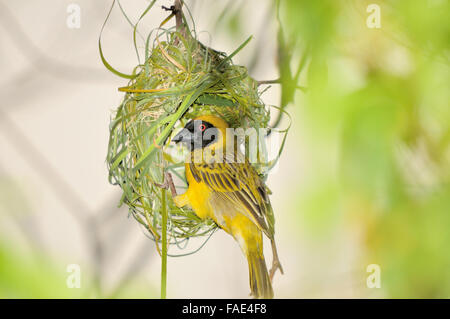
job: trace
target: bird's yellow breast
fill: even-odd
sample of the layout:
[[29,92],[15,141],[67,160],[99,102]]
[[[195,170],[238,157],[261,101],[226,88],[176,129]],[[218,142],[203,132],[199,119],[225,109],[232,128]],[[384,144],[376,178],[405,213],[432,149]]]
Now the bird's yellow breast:
[[189,203],[197,215],[198,216],[203,219],[207,218],[211,218],[215,220],[214,216],[213,209],[209,200],[211,193],[210,188],[204,183],[200,183],[196,181],[192,174],[188,163],[185,164],[186,177],[189,187],[186,194],[189,200]]

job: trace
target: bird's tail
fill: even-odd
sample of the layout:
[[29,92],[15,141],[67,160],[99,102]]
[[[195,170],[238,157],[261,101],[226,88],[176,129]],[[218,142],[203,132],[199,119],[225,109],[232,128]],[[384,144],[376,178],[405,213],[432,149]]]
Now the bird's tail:
[[257,250],[251,250],[247,252],[247,257],[249,269],[249,278],[251,291],[251,295],[255,298],[260,298],[269,299],[273,298],[273,289],[271,283],[263,254]]

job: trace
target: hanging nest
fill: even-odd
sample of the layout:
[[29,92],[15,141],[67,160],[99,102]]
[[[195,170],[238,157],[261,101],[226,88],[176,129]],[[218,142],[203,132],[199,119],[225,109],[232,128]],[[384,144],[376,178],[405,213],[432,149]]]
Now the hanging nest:
[[187,187],[184,175],[184,156],[173,156],[181,152],[170,141],[173,132],[184,125],[187,121],[200,115],[213,114],[226,120],[231,127],[254,128],[267,128],[269,119],[269,112],[261,100],[257,82],[249,76],[246,68],[233,64],[231,58],[246,45],[250,38],[229,56],[211,49],[203,45],[190,34],[185,36],[173,29],[166,30],[158,29],[160,33],[155,39],[151,48],[147,40],[145,62],[135,68],[134,75],[127,86],[119,90],[126,92],[123,102],[118,108],[110,125],[110,136],[107,159],[110,183],[120,186],[124,192],[120,202],[127,205],[132,216],[148,230],[150,237],[158,243],[161,239],[163,206],[167,204],[167,231],[169,243],[184,247],[189,238],[209,235],[217,227],[212,220],[202,220],[190,209],[176,207],[170,195],[163,199],[161,186],[168,171],[176,179],[178,192],[182,193]]

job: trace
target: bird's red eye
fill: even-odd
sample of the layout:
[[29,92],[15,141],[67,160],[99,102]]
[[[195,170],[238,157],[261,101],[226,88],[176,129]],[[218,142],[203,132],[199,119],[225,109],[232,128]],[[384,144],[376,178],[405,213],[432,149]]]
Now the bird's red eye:
[[204,124],[200,124],[199,128],[201,132],[205,131],[206,127],[206,125]]

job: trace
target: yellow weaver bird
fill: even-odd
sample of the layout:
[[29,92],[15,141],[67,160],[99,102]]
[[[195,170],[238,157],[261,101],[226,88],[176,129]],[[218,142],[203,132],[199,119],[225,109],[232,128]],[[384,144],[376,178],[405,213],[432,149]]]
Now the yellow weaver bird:
[[[236,146],[232,152],[227,152],[226,129],[230,126],[223,120],[215,116],[201,116],[189,122],[172,140],[177,143],[181,142],[189,149],[190,155],[185,165],[186,179],[189,186],[185,193],[174,198],[175,204],[179,207],[190,206],[201,219],[210,218],[214,220],[218,226],[234,237],[248,261],[251,295],[255,298],[273,298],[273,291],[271,283],[274,273],[278,268],[283,273],[277,254],[274,238],[274,218],[272,209],[268,196],[268,190],[256,171]],[[263,233],[270,239],[273,253],[273,264],[269,275],[263,253]]]

